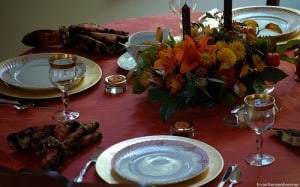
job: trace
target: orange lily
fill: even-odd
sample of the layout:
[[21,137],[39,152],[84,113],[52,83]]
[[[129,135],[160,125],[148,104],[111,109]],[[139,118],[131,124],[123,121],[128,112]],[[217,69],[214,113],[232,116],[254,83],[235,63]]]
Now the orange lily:
[[169,73],[173,71],[176,66],[179,65],[184,52],[183,51],[183,50],[178,48],[174,48],[168,47],[167,49],[160,51],[159,52],[159,57],[154,63],[154,69],[164,70],[166,72],[164,73]]
[[180,67],[180,71],[181,73],[185,73],[193,69],[198,66],[198,65],[201,60],[201,55],[200,55],[196,46],[193,40],[190,36],[186,35],[185,36],[184,54],[182,60],[182,62]]

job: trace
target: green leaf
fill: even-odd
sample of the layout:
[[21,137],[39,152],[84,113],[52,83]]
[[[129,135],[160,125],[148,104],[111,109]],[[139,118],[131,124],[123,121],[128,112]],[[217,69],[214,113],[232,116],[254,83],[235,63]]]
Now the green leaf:
[[169,98],[165,98],[167,99],[161,103],[160,108],[160,114],[163,121],[166,121],[174,115],[177,110],[177,106],[176,97],[167,97]]
[[229,92],[225,94],[227,95],[225,96],[226,100],[226,104],[231,106],[232,105],[236,102],[236,100],[233,94]]
[[289,57],[288,55],[284,54],[280,54],[280,59],[286,61],[290,63],[297,64],[298,63],[297,59],[293,57]]
[[261,78],[266,81],[273,82],[277,82],[283,79],[288,76],[285,72],[277,68],[273,67],[272,67],[268,66],[270,67],[265,67],[263,72],[260,73]]
[[253,88],[256,94],[257,93],[262,93],[264,90],[264,84],[265,84],[263,80],[259,78],[257,78],[253,80]]
[[280,53],[284,53],[285,52],[289,49],[294,47],[298,44],[300,43],[300,39],[294,39],[296,40],[291,40],[284,44],[280,45],[278,45],[276,51]]
[[134,94],[140,94],[144,92],[147,88],[140,85],[138,81],[139,81],[137,77],[133,83],[133,85],[132,90]]
[[195,85],[191,82],[193,81],[187,81],[182,91],[181,91],[176,95],[186,97],[191,97],[196,95],[196,90]]
[[168,93],[164,88],[160,87],[151,87],[149,90],[148,97],[149,101],[154,102],[162,102],[168,98]]

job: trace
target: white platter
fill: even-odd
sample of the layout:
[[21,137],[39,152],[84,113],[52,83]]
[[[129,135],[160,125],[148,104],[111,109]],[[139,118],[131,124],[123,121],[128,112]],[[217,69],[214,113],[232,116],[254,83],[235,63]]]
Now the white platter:
[[114,171],[124,178],[135,183],[157,185],[177,183],[188,180],[202,173],[207,168],[209,161],[207,153],[199,147],[190,143],[178,140],[150,140],[141,142],[128,146],[116,153],[112,160],[112,167]]
[[[273,37],[278,41],[283,41],[292,38],[298,34],[300,30],[300,11],[295,9],[278,6],[279,7],[273,6],[250,6],[246,7],[242,7],[238,8],[232,10],[232,19],[235,21],[242,22],[246,20],[255,20],[258,24],[260,29],[264,28],[266,24],[271,23],[277,24],[282,30],[282,35],[269,30],[263,30],[259,32],[259,36],[269,36]],[[218,27],[218,22],[212,18],[208,18],[204,15],[199,18],[200,23],[201,21],[205,25],[209,25],[212,27]],[[213,9],[210,13],[219,12],[217,9]],[[218,16],[222,16],[222,13],[219,13]]]
[[219,152],[213,147],[203,142],[193,139],[182,137],[177,136],[161,135],[154,136],[146,136],[125,140],[114,145],[110,147],[100,154],[95,165],[97,173],[101,179],[110,184],[125,184],[132,183],[132,181],[127,180],[117,174],[112,168],[112,161],[114,156],[120,151],[127,147],[138,143],[155,140],[156,141],[162,140],[164,141],[168,140],[175,141],[182,141],[193,145],[203,150],[207,153],[209,161],[208,166],[202,173],[188,180],[172,184],[169,184],[173,187],[198,187],[204,185],[208,183],[217,177],[221,172],[224,166],[223,158]]
[[286,8],[282,7],[266,6],[254,6],[250,7],[245,7],[234,9],[232,15],[233,16],[233,20],[237,21],[242,22],[246,20],[255,20],[258,24],[260,29],[265,27],[268,23],[272,23],[276,24],[281,28],[282,32],[282,34],[280,34],[273,32],[269,30],[264,30],[259,33],[259,35],[264,36],[280,37],[284,37],[295,34],[296,33],[300,30],[300,13],[291,9]]
[[119,67],[125,70],[129,71],[134,68],[135,68],[137,64],[134,58],[127,52],[124,53],[118,58],[117,63]]
[[[49,79],[49,64],[48,59],[54,54],[48,53],[41,53],[39,54],[34,54],[26,55],[15,58],[10,59],[0,64],[0,77],[3,81],[9,85],[25,89],[54,89],[55,87]],[[79,74],[79,78],[82,78],[86,72],[86,68],[85,64],[78,60]]]

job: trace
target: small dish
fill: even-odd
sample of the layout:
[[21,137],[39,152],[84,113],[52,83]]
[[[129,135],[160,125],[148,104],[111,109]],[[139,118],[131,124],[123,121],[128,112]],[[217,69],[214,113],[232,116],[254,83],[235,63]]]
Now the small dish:
[[135,68],[137,64],[134,58],[127,52],[126,52],[120,56],[117,61],[118,66],[123,69],[129,71]]

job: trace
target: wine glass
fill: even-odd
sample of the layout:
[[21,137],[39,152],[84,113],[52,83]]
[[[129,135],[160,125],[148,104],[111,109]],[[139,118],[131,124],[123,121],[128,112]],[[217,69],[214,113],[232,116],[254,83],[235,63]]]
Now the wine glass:
[[178,16],[180,20],[180,28],[182,31],[182,8],[184,5],[186,3],[192,13],[195,9],[197,4],[197,0],[169,0],[169,6],[170,10]]
[[63,104],[63,110],[58,111],[53,114],[53,119],[57,121],[61,121],[64,122],[68,121],[73,120],[79,117],[79,112],[71,110],[68,109],[69,99],[68,90],[77,82],[78,74],[77,58],[75,55],[69,54],[57,54],[49,58],[50,69],[49,70],[49,78],[53,85],[59,89],[62,93],[62,96],[61,96]]
[[267,154],[262,154],[263,136],[263,132],[274,124],[276,112],[275,101],[274,97],[266,94],[253,94],[245,97],[244,100],[245,105],[244,114],[244,118],[247,125],[256,132],[257,153],[251,154],[246,157],[245,160],[248,164],[255,166],[265,166],[273,163],[275,159],[273,155]]

